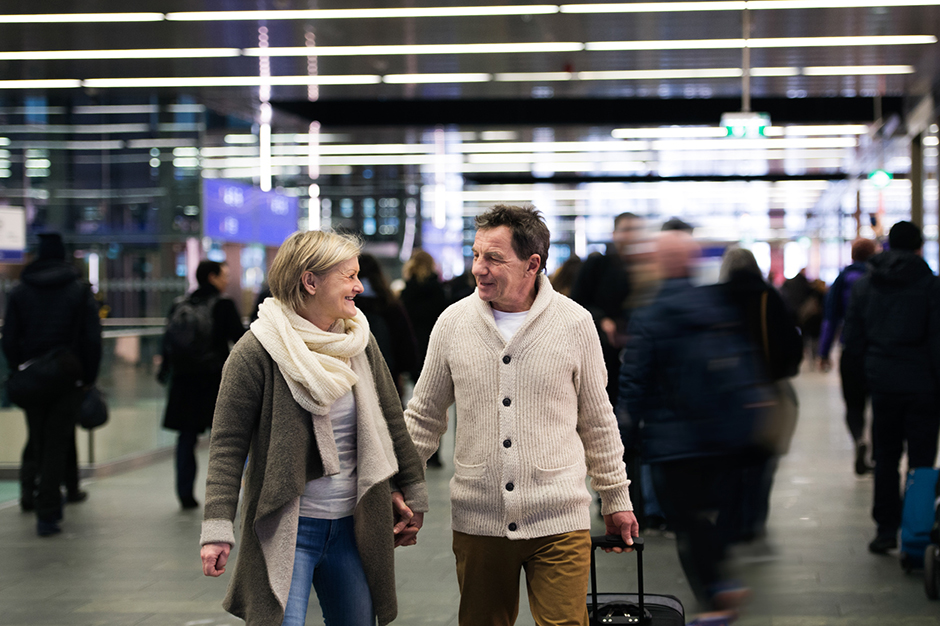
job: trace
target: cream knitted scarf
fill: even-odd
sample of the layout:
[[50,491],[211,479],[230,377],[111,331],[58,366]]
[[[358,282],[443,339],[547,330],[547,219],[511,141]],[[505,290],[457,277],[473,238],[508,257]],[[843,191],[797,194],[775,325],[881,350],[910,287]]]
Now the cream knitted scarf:
[[329,409],[335,401],[350,391],[359,379],[349,362],[356,357],[363,356],[370,337],[368,321],[360,310],[353,319],[340,319],[327,331],[322,330],[274,298],[268,298],[260,305],[258,319],[250,325],[252,332],[275,362],[286,381],[295,401],[312,415],[314,431],[323,455],[325,473],[329,475],[338,471],[329,458],[336,454],[323,449],[324,445],[335,448],[331,424],[328,418]]

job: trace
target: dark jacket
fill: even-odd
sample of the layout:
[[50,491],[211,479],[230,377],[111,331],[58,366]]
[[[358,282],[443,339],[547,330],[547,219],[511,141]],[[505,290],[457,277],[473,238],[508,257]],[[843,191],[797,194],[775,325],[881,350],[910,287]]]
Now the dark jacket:
[[[767,381],[775,381],[797,375],[803,355],[802,338],[796,323],[779,293],[759,276],[749,272],[733,272],[728,281],[717,286],[729,304],[737,311],[747,337],[761,357]],[[766,346],[764,335],[764,316],[762,312],[763,294],[766,294]]]
[[[198,289],[192,293],[191,297],[198,300],[206,300],[217,296],[213,309],[213,331],[212,350],[218,357],[219,367],[210,369],[198,374],[188,372],[178,373],[173,370],[165,351],[160,379],[169,378],[169,390],[163,427],[172,430],[202,432],[211,426],[216,400],[221,382],[222,366],[230,351],[230,343],[235,344],[246,331],[233,301],[223,297],[214,286],[206,286]],[[171,308],[168,318],[173,313]]]
[[41,356],[56,347],[69,346],[82,364],[82,382],[87,385],[94,383],[97,377],[101,358],[101,328],[98,307],[88,284],[81,280],[78,270],[66,261],[50,259],[32,262],[23,269],[20,282],[9,294],[3,330],[2,345],[11,372],[26,361]]
[[[657,297],[650,305],[635,312],[631,318],[620,377],[617,416],[626,450],[640,450],[644,461],[652,463],[725,454],[751,439],[753,423],[741,429],[740,414],[709,403],[710,390],[689,391],[702,377],[689,376],[690,368],[705,369],[702,363],[714,356],[699,354],[696,340],[706,334],[712,338],[711,329],[728,329],[733,333],[739,333],[739,325],[733,312],[714,289],[694,287],[688,279],[671,279],[664,281]],[[733,334],[725,343],[739,348],[734,355],[745,357],[753,365],[753,353],[741,334]],[[696,398],[707,404],[700,413],[688,407]],[[755,372],[751,371],[744,376],[753,377]]]
[[[594,320],[598,321],[606,317],[616,321],[622,328],[626,323],[626,303],[631,291],[631,284],[627,264],[614,250],[604,255],[590,256],[585,260],[571,289],[571,298],[590,311]],[[606,341],[605,333],[601,333],[602,341]]]
[[847,311],[852,289],[857,280],[866,274],[868,270],[867,262],[855,262],[844,268],[832,285],[825,300],[824,315],[819,345],[819,356],[824,359],[828,359],[837,331],[845,316]]
[[412,380],[417,381],[424,364],[431,332],[436,321],[448,304],[444,288],[436,276],[433,275],[421,282],[415,278],[408,280],[400,296],[400,300],[406,311],[411,322],[417,349],[417,364],[411,372]]
[[940,378],[940,281],[921,257],[911,252],[890,249],[869,259],[871,272],[857,281],[853,289],[844,327],[845,354],[853,358],[864,358],[869,387],[874,394],[938,393]]
[[366,316],[372,333],[375,337],[393,378],[401,391],[401,374],[414,371],[418,360],[415,338],[408,315],[401,303],[396,301],[385,305],[379,297],[360,295],[355,298],[356,305]]

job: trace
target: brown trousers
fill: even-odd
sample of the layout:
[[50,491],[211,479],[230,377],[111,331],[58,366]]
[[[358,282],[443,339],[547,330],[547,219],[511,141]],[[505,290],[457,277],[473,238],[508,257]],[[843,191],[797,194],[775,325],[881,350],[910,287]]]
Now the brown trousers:
[[512,540],[502,537],[475,536],[453,531],[453,543],[458,581],[461,595],[458,620],[459,626],[513,626],[519,611],[519,570],[525,570],[530,609],[537,626],[588,626],[586,599],[589,577],[591,542],[589,531],[584,530],[528,540]]

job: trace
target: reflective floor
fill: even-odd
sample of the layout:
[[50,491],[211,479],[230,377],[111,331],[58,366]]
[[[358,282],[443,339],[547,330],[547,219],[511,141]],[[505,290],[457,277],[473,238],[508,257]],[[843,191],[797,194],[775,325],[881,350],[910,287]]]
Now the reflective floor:
[[[91,497],[84,503],[67,506],[62,535],[42,540],[36,536],[34,517],[21,513],[15,500],[0,503],[0,626],[119,625],[180,626],[240,624],[220,608],[227,580],[202,577],[198,555],[200,512],[181,512],[173,494],[171,461],[163,460],[143,468],[84,483]],[[855,477],[852,471],[852,450],[843,422],[837,375],[806,372],[796,381],[803,405],[793,450],[781,463],[773,499],[770,527],[772,554],[738,551],[734,564],[737,575],[754,589],[754,599],[739,622],[743,626],[940,625],[940,604],[926,599],[921,573],[904,574],[894,556],[873,556],[865,549],[874,532],[869,514],[872,479]],[[443,469],[429,471],[432,510],[417,545],[396,553],[400,611],[396,625],[455,625],[458,597],[450,539],[447,488],[452,462]],[[674,594],[684,602],[690,619],[696,608],[677,561],[674,541],[664,536],[647,536],[646,581],[647,591]],[[634,557],[613,555],[600,558],[600,589],[613,592],[631,587],[635,582]],[[518,625],[532,626],[523,591]],[[312,605],[307,624],[322,624],[317,607]],[[445,440],[445,451],[452,451],[451,440]]]

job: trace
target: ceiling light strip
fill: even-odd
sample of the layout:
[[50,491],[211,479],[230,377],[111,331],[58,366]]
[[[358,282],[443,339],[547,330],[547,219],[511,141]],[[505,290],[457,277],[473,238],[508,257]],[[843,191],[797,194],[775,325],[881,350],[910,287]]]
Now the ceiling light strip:
[[0,15],[0,23],[7,24],[67,23],[114,23],[151,22],[162,21],[166,18],[163,13],[149,12],[130,12],[126,13],[76,13],[54,14],[12,14]]
[[169,21],[201,21],[280,20],[347,19],[367,19],[437,17],[469,17],[555,14],[559,12],[558,5],[513,5],[507,6],[422,7],[340,9],[282,10],[218,11],[168,12],[164,18]]
[[[520,43],[433,44],[397,45],[339,46],[317,46],[314,53],[318,56],[334,56],[419,55],[442,54],[486,54],[576,52],[584,50],[585,44],[578,42],[524,42]],[[242,53],[247,56],[252,56],[305,57],[311,54],[310,47],[294,47],[245,48]]]
[[239,48],[164,48],[160,49],[116,49],[82,50],[15,51],[0,51],[0,61],[74,60],[152,59],[220,58],[241,56],[242,52]]

